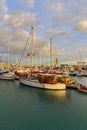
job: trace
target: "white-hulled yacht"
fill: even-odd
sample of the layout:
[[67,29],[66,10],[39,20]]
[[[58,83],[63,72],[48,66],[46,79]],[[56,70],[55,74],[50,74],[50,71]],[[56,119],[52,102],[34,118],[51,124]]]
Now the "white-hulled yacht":
[[13,74],[10,72],[2,74],[0,76],[1,81],[2,80],[15,80],[14,74]]
[[[58,83],[57,80],[57,76],[56,75],[48,74],[39,74],[38,72],[37,76],[38,77],[36,77],[32,75],[32,71],[31,70],[31,75],[21,76],[19,80],[20,82],[21,83],[25,85],[26,85],[37,88],[49,89],[54,90],[59,90],[66,89],[66,85],[63,83]],[[32,64],[33,66],[33,26],[32,29],[32,49],[31,52],[32,50],[31,54],[31,58]],[[53,48],[51,47],[50,47],[51,49]],[[52,52],[52,50],[49,51]],[[52,56],[51,54],[50,58]]]

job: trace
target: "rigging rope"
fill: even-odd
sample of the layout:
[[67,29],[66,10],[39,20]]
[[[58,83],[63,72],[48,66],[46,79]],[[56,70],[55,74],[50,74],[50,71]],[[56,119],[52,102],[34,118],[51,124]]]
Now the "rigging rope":
[[25,51],[27,45],[30,38],[30,36],[31,32],[30,32],[28,37],[23,51],[20,59],[19,62],[18,67],[20,64]]

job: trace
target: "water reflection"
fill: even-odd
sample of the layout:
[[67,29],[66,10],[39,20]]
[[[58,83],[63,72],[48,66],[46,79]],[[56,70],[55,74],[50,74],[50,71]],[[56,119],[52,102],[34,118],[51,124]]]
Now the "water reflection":
[[40,96],[41,100],[43,99],[44,101],[48,101],[51,102],[49,101],[53,102],[51,101],[60,102],[66,102],[70,100],[70,96],[71,96],[66,90],[54,91],[49,90],[45,90],[39,93],[39,98]]
[[53,90],[47,90],[36,88],[34,88],[20,84],[21,91],[25,92],[26,90],[28,92],[29,96],[32,96],[30,97],[35,98],[35,101],[37,99],[42,101],[49,102],[65,102],[70,101],[71,97],[72,96],[70,91],[64,90],[55,91]]

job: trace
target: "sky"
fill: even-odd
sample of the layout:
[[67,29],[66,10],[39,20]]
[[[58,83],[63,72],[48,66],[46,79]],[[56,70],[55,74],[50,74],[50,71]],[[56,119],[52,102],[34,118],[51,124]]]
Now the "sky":
[[[45,64],[49,64],[50,37],[52,37],[52,43],[53,63],[55,59],[55,57],[58,57],[59,61],[59,63],[74,63],[80,60],[80,59],[83,61],[87,61],[87,0],[42,0],[44,1],[38,0],[14,0],[16,1],[8,0],[0,0],[0,60],[7,60],[6,56],[10,55],[10,62],[14,62],[15,63],[19,61],[24,49],[27,40],[31,33],[31,26],[35,27],[34,28],[34,45],[33,49],[35,54],[34,58],[35,62],[34,64],[41,63]],[[29,38],[29,39],[24,56],[23,61],[27,65],[29,61],[30,62],[31,57],[27,57],[27,52],[31,53],[31,38]]]

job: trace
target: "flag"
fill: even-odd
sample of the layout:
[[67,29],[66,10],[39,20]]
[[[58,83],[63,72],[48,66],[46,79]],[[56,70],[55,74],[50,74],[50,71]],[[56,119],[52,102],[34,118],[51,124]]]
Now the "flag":
[[33,53],[33,56],[35,56],[35,53]]
[[28,53],[27,56],[30,56],[30,53]]

